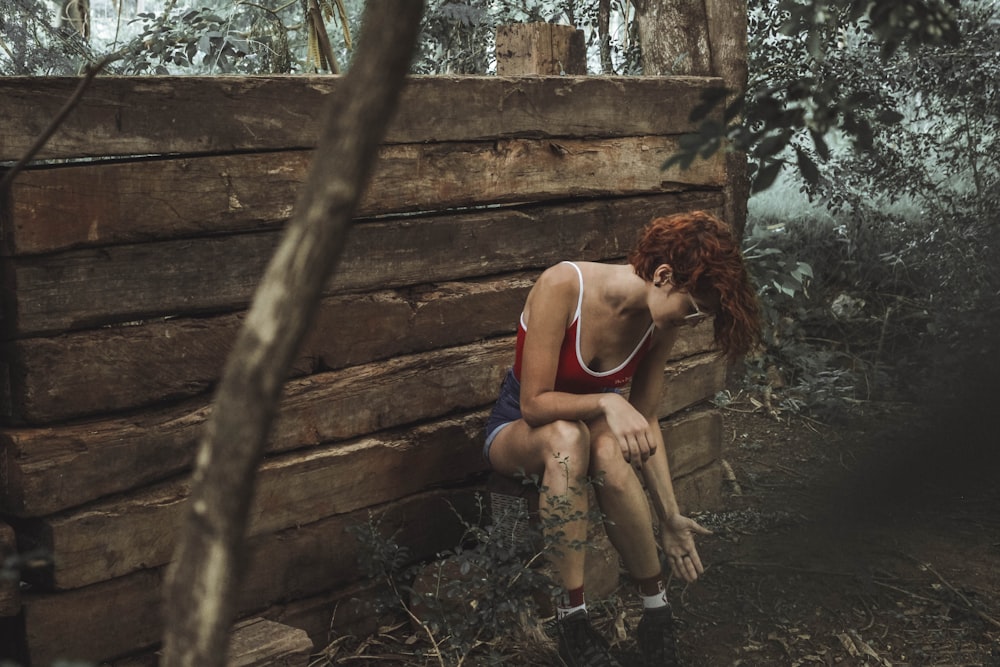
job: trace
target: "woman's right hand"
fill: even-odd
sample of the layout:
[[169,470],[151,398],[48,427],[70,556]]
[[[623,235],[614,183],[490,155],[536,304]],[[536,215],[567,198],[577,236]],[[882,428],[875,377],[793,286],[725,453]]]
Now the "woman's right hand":
[[637,469],[641,468],[644,462],[655,452],[656,446],[650,430],[651,426],[648,420],[626,399],[621,394],[608,392],[601,397],[601,405],[609,429],[618,443],[624,459]]

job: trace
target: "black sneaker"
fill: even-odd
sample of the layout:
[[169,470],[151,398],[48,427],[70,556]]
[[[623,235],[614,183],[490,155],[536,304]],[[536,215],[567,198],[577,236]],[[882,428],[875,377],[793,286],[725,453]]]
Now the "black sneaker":
[[605,639],[594,629],[585,610],[579,610],[557,621],[556,626],[559,654],[566,667],[619,667],[619,663],[609,654],[609,646]]
[[674,633],[674,623],[670,605],[660,608],[644,610],[637,629],[637,643],[646,667],[678,667],[680,663],[678,658]]

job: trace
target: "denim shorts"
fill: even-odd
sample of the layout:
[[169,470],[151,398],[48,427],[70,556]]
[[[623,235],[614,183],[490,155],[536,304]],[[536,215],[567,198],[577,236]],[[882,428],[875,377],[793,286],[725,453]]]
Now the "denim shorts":
[[515,377],[512,370],[508,370],[500,389],[499,396],[491,413],[486,422],[485,429],[485,443],[483,449],[483,456],[486,462],[489,463],[489,450],[498,433],[505,427],[522,417],[519,398],[520,394],[520,383]]

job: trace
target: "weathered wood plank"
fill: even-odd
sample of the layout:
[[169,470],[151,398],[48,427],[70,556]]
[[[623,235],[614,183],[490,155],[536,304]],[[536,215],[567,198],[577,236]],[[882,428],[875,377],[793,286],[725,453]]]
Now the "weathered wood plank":
[[681,477],[692,473],[699,469],[710,465],[720,460],[722,455],[721,441],[722,425],[721,415],[716,409],[701,409],[684,415],[676,419],[669,419],[660,424],[669,458],[672,477]]
[[[25,596],[25,626],[32,665],[50,665],[59,656],[99,663],[157,645],[162,637],[161,590],[164,567],[155,567],[71,591],[55,593],[30,593]],[[348,526],[362,526],[370,519],[368,508],[317,524],[298,527],[274,534],[251,538],[248,542],[249,561],[245,587],[238,601],[239,614],[255,613],[296,595],[314,595],[363,577],[358,568],[358,543],[343,537]],[[425,558],[457,543],[460,527],[448,507],[469,508],[472,504],[470,488],[418,494],[395,503],[372,508],[372,519],[390,531],[399,530],[397,541],[410,547],[414,560]],[[433,515],[445,518],[432,522],[414,522],[412,517]],[[350,582],[349,590],[358,591],[358,585]],[[273,610],[267,616],[282,621]],[[329,556],[333,564],[323,562]]]
[[[436,485],[465,479],[485,469],[480,444],[486,410],[455,419],[447,419],[407,430],[279,456],[267,460],[260,469],[249,531],[252,535],[269,533],[403,497]],[[24,534],[54,554],[54,566],[44,585],[59,588],[74,588],[167,562],[172,553],[177,521],[189,489],[186,477],[143,489],[131,495],[115,497],[74,510],[26,522]],[[718,366],[720,362],[711,355],[680,363],[671,372],[671,399],[683,407],[704,400],[702,376],[706,375],[702,366]],[[397,392],[384,392],[383,405],[403,407]],[[440,382],[457,382],[454,372],[442,374]],[[309,422],[295,425],[296,429],[309,429]],[[437,384],[422,375],[428,388]],[[695,380],[688,386],[685,374]]]
[[[562,259],[599,260],[623,257],[633,244],[638,230],[652,217],[696,206],[704,209],[722,201],[718,192],[617,199],[563,205],[494,210],[437,217],[370,222],[356,225],[350,234],[340,265],[326,288],[329,294],[417,285],[545,267]],[[7,261],[5,314],[10,338],[147,318],[245,308],[280,238],[276,232],[251,233],[77,250],[38,257],[13,258]]]
[[[84,156],[217,153],[238,150],[269,150],[315,146],[319,136],[321,112],[326,97],[341,90],[340,76],[298,76],[294,77],[136,77],[99,78],[93,81],[77,108],[48,143],[39,158],[62,158]],[[697,128],[689,119],[689,110],[699,103],[702,90],[720,83],[718,79],[691,77],[434,77],[410,77],[403,92],[399,110],[388,130],[387,143],[476,140],[518,136],[630,136],[685,133]],[[80,80],[76,78],[3,77],[0,83],[0,162],[18,159],[70,96]],[[198,122],[190,122],[192,100],[198,100]]]
[[445,491],[437,490],[421,493],[374,509],[370,518],[366,509],[271,534],[258,536],[247,541],[248,571],[238,599],[240,609],[259,609],[275,600],[305,597],[365,578],[365,573],[359,564],[371,560],[356,531],[366,531],[374,525],[381,535],[409,549],[415,562],[460,544],[464,528],[457,516],[473,522],[480,520],[475,495],[482,487],[475,485]]
[[515,23],[497,27],[495,45],[497,74],[501,76],[566,75],[587,75],[585,34],[573,26],[548,23]]
[[[177,406],[125,417],[47,427],[0,430],[0,450],[7,473],[0,491],[0,507],[9,514],[24,517],[40,517],[164,479],[189,467],[209,409],[206,398]],[[431,419],[451,411],[489,405],[495,399],[500,377],[512,361],[513,339],[506,339],[395,359],[289,381],[268,450],[275,453],[349,438],[419,420]],[[724,387],[725,364],[713,354],[702,354],[673,365],[666,370],[666,392],[659,414],[666,416],[713,395]],[[705,349],[709,327],[698,327],[701,337],[681,338],[675,354],[683,357]]]
[[304,629],[312,639],[319,650],[326,648],[333,641],[346,635],[365,636],[372,634],[378,627],[379,618],[374,609],[373,601],[380,591],[378,585],[368,580],[356,583],[275,605],[261,612],[265,617],[274,619],[286,624]]
[[233,628],[227,654],[227,667],[307,667],[314,647],[306,632],[259,617],[238,622]]
[[[9,343],[8,358],[15,369],[15,380],[10,383],[10,419],[15,423],[42,424],[192,397],[209,390],[217,380],[243,318],[243,312],[213,317],[158,320],[137,325],[73,332],[59,336],[16,340]],[[430,285],[417,292],[389,291],[325,298],[294,363],[291,375],[300,376],[437,348],[467,344],[477,340],[514,332],[516,319],[535,273],[478,281]]]
[[713,397],[726,386],[727,361],[714,353],[710,353],[667,366],[665,375],[663,396],[659,404],[658,413],[661,417],[671,415],[695,404]]
[[[8,617],[17,615],[21,609],[20,587],[18,579],[0,576],[0,617]],[[0,567],[10,557],[17,553],[17,548],[15,532],[7,523],[0,521]]]
[[[495,399],[502,376],[513,360],[513,342],[508,338],[403,357],[288,381],[268,449],[274,453],[356,437],[381,430],[488,405]],[[125,418],[35,429],[3,429],[0,436],[7,474],[0,498],[5,512],[19,516],[40,516],[169,477],[189,467],[209,409],[206,398],[191,404]]]
[[[214,386],[243,317],[242,312],[212,317],[156,320],[137,325],[71,332],[60,336],[14,340],[8,344],[7,360],[15,367],[14,381],[8,383],[10,395],[8,413],[11,423],[44,424],[189,398],[203,393]],[[536,272],[461,283],[441,283],[416,291],[388,291],[326,298],[291,370],[294,377],[460,344],[515,332],[517,317]],[[711,349],[711,327],[683,330],[672,354],[676,359]]]
[[688,513],[706,511],[717,511],[723,506],[722,495],[722,487],[723,477],[721,461],[717,461],[694,472],[674,480],[674,487],[681,513]]
[[[445,483],[460,482],[485,468],[479,446],[484,413],[474,413],[458,419],[450,419],[406,431],[280,456],[265,461],[258,473],[248,535],[266,534],[396,500]],[[42,574],[37,582],[46,588],[65,589],[77,588],[169,562],[173,553],[178,526],[190,488],[187,477],[146,488],[130,496],[101,501],[81,509],[27,522],[21,535],[54,554],[50,576]]]
[[29,653],[30,664],[49,666],[57,660],[99,662],[159,643],[162,635],[161,591],[163,572],[161,568],[145,571],[74,591],[70,594],[26,594],[24,601],[24,623]]
[[[97,163],[24,172],[11,187],[10,219],[3,229],[3,246],[8,254],[42,253],[77,246],[92,246],[281,227],[290,215],[310,162],[311,152],[299,151],[101,164]],[[719,188],[726,182],[724,154],[697,161],[688,169],[660,170],[663,162],[678,150],[677,138],[648,136],[583,140],[541,140],[513,139],[467,144],[413,144],[383,147],[357,214],[361,217],[415,211],[440,211],[462,207],[544,201],[574,197],[620,196],[679,191],[693,186]]]

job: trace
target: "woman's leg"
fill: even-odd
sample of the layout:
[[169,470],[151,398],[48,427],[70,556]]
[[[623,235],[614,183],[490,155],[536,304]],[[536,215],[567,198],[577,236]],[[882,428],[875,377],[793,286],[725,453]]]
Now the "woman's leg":
[[590,466],[590,436],[586,426],[583,422],[558,421],[534,429],[522,420],[517,420],[498,433],[490,449],[490,463],[494,470],[511,477],[522,472],[540,475],[542,487],[539,497],[539,511],[544,523],[553,524],[563,536],[548,557],[556,572],[561,585],[569,592],[584,585],[584,546],[586,542],[588,503],[585,480]]
[[591,476],[603,478],[603,483],[594,486],[599,505],[607,520],[605,526],[610,540],[620,555],[626,568],[634,579],[641,581],[660,575],[661,569],[653,528],[651,511],[641,482],[633,467],[624,459],[619,446],[602,419],[590,424],[591,442]]

